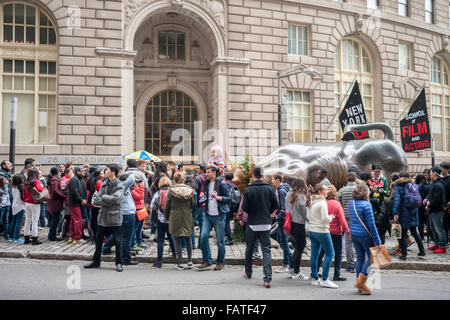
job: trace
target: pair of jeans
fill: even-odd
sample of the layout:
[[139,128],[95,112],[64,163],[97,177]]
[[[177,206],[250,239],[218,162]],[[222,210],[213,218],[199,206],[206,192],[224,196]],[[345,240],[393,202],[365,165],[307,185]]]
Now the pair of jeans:
[[20,231],[23,218],[24,214],[25,214],[25,210],[22,210],[17,213],[18,214],[12,215],[12,219],[9,228],[9,238],[14,238],[12,239],[16,240],[20,239]]
[[356,278],[361,273],[368,277],[368,272],[367,270],[371,263],[371,258],[370,247],[374,246],[374,243],[371,237],[368,234],[364,236],[356,235],[350,235],[356,252]]
[[77,241],[81,239],[83,233],[82,224],[82,216],[81,207],[79,206],[70,206],[70,228],[69,237],[74,240]]
[[[199,234],[201,234],[202,226],[203,222],[203,218],[204,208],[202,207],[197,207],[194,211],[194,226],[199,226],[200,230]],[[200,247],[200,237],[199,235],[198,243],[198,247]]]
[[118,264],[122,264],[121,245],[121,240],[122,240],[121,236],[120,227],[104,227],[99,225],[97,231],[96,243],[96,247],[93,259],[94,264],[100,266],[101,254],[102,253],[103,241],[105,237],[113,236],[115,247],[115,261],[116,265]]
[[323,264],[322,279],[327,280],[329,275],[329,271],[331,267],[334,254],[334,250],[332,241],[330,233],[319,233],[310,231],[309,236],[311,243],[311,254],[310,258],[311,274],[311,278],[318,279],[318,257],[321,249],[323,246],[325,253],[325,258]]
[[257,239],[261,244],[262,251],[263,257],[263,266],[264,282],[272,282],[272,270],[271,263],[272,265],[271,255],[271,251],[270,230],[266,231],[253,231],[247,224],[246,229],[246,240],[245,263],[245,272],[250,278],[252,275],[252,260]]
[[9,215],[11,210],[11,206],[0,207],[0,223],[2,224],[3,228],[3,235],[6,237],[8,237],[9,227]]
[[40,215],[39,219],[39,223],[41,227],[46,227],[47,225],[46,226],[47,211],[46,204],[42,202],[40,205],[41,207]]
[[212,260],[209,242],[209,235],[212,229],[214,228],[216,234],[216,238],[218,249],[217,264],[225,264],[225,234],[224,236],[225,231],[226,215],[224,214],[217,216],[212,216],[204,212],[202,217],[203,221],[200,237],[200,245],[202,252],[203,261],[212,264]]
[[415,240],[418,245],[419,249],[419,252],[425,252],[424,246],[421,238],[418,232],[416,227],[404,228],[402,226],[402,232],[401,236],[400,247],[402,251],[402,256],[405,257],[407,256],[407,248],[408,230],[410,231]]
[[280,246],[283,251],[283,265],[287,265],[291,266],[292,253],[291,252],[289,246],[288,240],[289,236],[285,235],[283,231],[283,226],[284,222],[278,224],[277,233],[277,241],[280,245]]
[[[259,243],[259,239],[256,239],[255,243],[254,250],[253,254],[258,254],[259,252],[259,248],[260,244]],[[247,224],[248,223],[244,223],[244,225],[242,226],[244,230],[244,241],[247,242],[247,237],[246,239],[247,234],[245,230],[246,230]],[[269,236],[270,238],[270,235]]]
[[136,244],[140,244],[143,242],[142,237],[142,230],[144,222],[144,220],[139,221],[137,215],[135,215],[135,231],[134,229],[131,245],[133,248]]
[[[335,254],[334,255],[334,278],[337,278],[341,276],[342,254],[342,235],[335,235],[331,234],[331,237]],[[322,248],[320,253],[319,256],[318,261],[319,269],[324,255],[324,249]]]
[[291,226],[291,232],[295,240],[295,249],[292,258],[294,273],[298,274],[300,271],[301,261],[306,242],[306,236],[305,225],[303,224],[298,224],[292,221]]
[[350,236],[349,238],[346,233],[345,235],[344,233],[345,244],[345,248],[347,264],[347,269],[353,270],[354,268],[355,270],[355,262],[353,244]]
[[49,225],[50,227],[48,235],[48,240],[51,241],[55,241],[56,239],[56,233],[59,221],[60,221],[61,215],[61,211],[56,211],[54,212],[48,212],[49,220]]
[[[127,263],[131,261],[131,244],[133,233],[135,229],[135,219],[134,215],[123,215],[123,219],[122,224],[120,227],[121,241],[121,255],[123,263]],[[109,252],[112,247],[114,238],[110,236],[106,242],[103,248],[103,252]]]
[[435,243],[441,248],[445,248],[446,246],[447,241],[446,234],[444,229],[443,222],[444,213],[442,212],[432,212],[429,216],[430,227],[433,237]]
[[175,236],[176,252],[177,260],[177,264],[180,265],[182,264],[182,239],[187,244],[187,248],[188,262],[192,262],[192,245],[190,240],[189,238],[191,237],[179,237]]
[[158,221],[157,226],[157,262],[158,262],[162,263],[163,255],[164,244],[166,233],[169,240],[169,245],[173,256],[176,256],[176,252],[174,242],[173,236],[169,233],[169,227],[168,223],[162,223]]
[[226,236],[229,241],[232,241],[233,239],[230,223],[233,217],[227,214],[226,218],[225,231]]

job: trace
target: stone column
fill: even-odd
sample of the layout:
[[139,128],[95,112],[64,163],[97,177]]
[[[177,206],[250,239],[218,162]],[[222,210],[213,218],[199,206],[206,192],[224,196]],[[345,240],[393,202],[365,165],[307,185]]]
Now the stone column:
[[123,94],[123,100],[122,107],[123,105],[122,122],[122,154],[126,154],[135,151],[133,132],[134,132],[134,123],[133,119],[134,109],[134,69],[133,60],[125,59],[123,62],[122,78],[123,82],[122,86]]

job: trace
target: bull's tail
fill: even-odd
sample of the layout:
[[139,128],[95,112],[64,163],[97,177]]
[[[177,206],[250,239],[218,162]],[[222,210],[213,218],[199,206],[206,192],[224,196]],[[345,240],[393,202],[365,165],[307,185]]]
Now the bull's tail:
[[392,129],[387,123],[383,122],[374,122],[376,123],[360,124],[355,124],[347,125],[344,129],[344,135],[342,139],[342,140],[346,141],[355,139],[352,133],[352,132],[357,131],[379,130],[383,132],[384,134],[384,138],[390,140],[394,143],[395,143],[395,137],[394,133]]

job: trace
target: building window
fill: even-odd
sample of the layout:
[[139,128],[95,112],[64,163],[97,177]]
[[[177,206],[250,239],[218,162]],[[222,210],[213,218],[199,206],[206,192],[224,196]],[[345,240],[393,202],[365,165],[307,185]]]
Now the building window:
[[371,9],[378,9],[379,7],[379,0],[367,0],[367,7]]
[[191,135],[191,150],[183,150],[185,156],[194,156],[194,123],[198,118],[196,106],[189,96],[179,91],[171,90],[167,90],[159,93],[150,100],[145,112],[145,150],[160,156],[170,156],[172,150],[179,142],[174,142],[170,140],[173,132],[178,129],[183,128],[189,131]]
[[159,56],[160,59],[179,60],[185,60],[185,34],[177,32],[158,32]]
[[425,0],[425,20],[427,23],[434,24],[434,0]]
[[431,63],[430,73],[431,81],[430,85],[432,108],[432,133],[435,140],[435,144],[436,150],[443,151],[450,151],[450,88],[448,78],[448,68],[444,61],[440,57],[434,56]]
[[411,48],[410,44],[400,43],[398,49],[399,50],[398,57],[399,65],[399,69],[404,70],[411,70]]
[[293,91],[287,90],[287,107],[288,105],[287,114],[287,119],[288,138],[290,142],[300,142],[302,143],[311,142],[312,137],[311,128],[311,99],[310,92],[306,91]]
[[288,54],[305,55],[309,55],[309,32],[308,27],[304,26],[293,25],[289,25],[288,38]]
[[[17,3],[0,5],[0,14],[2,18],[0,25],[3,35],[0,39],[0,52],[2,48],[4,53],[0,57],[0,113],[2,118],[1,143],[8,144],[10,137],[10,106],[12,97],[18,97],[17,128],[17,135],[16,140],[18,144],[56,144],[56,122],[57,114],[56,110],[57,82],[57,63],[56,32],[50,20],[39,8],[27,4]],[[22,59],[14,53],[18,50],[22,51]],[[38,58],[45,53],[46,59]]]
[[[374,79],[372,58],[370,56],[367,49],[363,43],[358,40],[351,38],[344,38],[338,45],[335,52],[335,77],[334,96],[336,112],[339,114],[345,104],[346,99],[351,92],[354,80],[357,79],[359,84],[367,119],[367,122],[373,122],[374,98]],[[341,126],[337,115],[335,121],[336,129],[336,140],[339,141],[342,134]]]
[[408,0],[398,0],[398,14],[402,16],[408,17],[409,15],[409,5]]

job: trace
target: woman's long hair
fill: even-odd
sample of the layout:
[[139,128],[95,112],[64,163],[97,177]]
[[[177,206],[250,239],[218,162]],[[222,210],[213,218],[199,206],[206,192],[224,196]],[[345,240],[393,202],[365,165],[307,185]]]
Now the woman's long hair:
[[311,205],[311,199],[312,195],[318,195],[322,190],[326,188],[324,184],[319,183],[315,185],[314,186],[314,187],[310,185],[308,192],[307,200],[306,205],[308,207],[312,206]]
[[6,178],[2,176],[0,176],[0,189],[3,189],[4,187]]
[[28,174],[27,178],[24,184],[27,191],[29,192],[32,188],[33,187],[35,182],[38,178],[39,173],[38,170],[34,169],[31,169]]
[[296,177],[292,183],[292,197],[291,201],[293,205],[294,204],[300,194],[302,194],[306,197],[307,197],[308,189],[305,180],[301,177],[297,178]]
[[52,167],[50,171],[50,173],[47,177],[47,185],[50,185],[51,179],[54,177],[52,176],[57,176],[59,174],[60,170],[58,167]]

